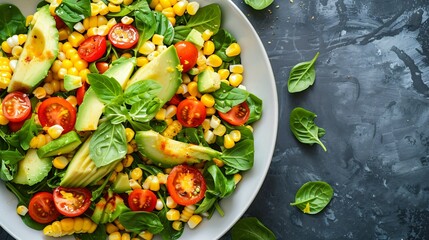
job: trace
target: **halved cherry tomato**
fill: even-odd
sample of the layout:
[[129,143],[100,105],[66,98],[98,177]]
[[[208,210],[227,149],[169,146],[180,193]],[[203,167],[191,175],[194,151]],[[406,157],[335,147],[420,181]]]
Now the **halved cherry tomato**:
[[30,119],[32,116],[32,114],[29,114],[27,118],[19,122],[9,122],[8,125],[10,131],[15,132],[16,132],[21,129],[24,124],[26,120]]
[[57,15],[55,15],[54,18],[56,22],[56,28],[59,30],[62,28],[66,27],[66,25],[62,19]]
[[177,112],[176,116],[178,121],[185,127],[196,127],[202,124],[202,123],[206,117],[206,109],[203,103],[195,99],[186,99],[182,101],[181,101],[177,107]]
[[105,37],[97,35],[88,38],[79,46],[78,51],[78,55],[83,59],[88,62],[93,62],[99,59],[103,56],[106,51],[107,45]]
[[131,48],[138,42],[139,38],[139,34],[137,29],[133,26],[129,24],[117,23],[117,24],[113,26],[109,32],[108,37],[108,38],[114,47],[122,49],[129,49]]
[[170,99],[169,104],[172,105],[178,106],[183,99],[182,95],[176,94]]
[[84,97],[85,94],[88,87],[87,83],[85,82],[87,81],[83,81],[83,85],[77,89],[76,94],[77,104],[80,105],[82,104]]
[[186,41],[182,41],[178,42],[174,45],[176,49],[180,62],[183,67],[183,71],[181,72],[187,72],[196,64],[198,56],[198,50],[195,46],[195,45],[190,42]]
[[167,189],[170,195],[176,203],[180,204],[185,206],[194,204],[200,201],[204,197],[206,189],[206,184],[205,180],[203,176],[199,170],[191,166],[185,165],[176,165],[172,170],[169,175],[167,179]]
[[224,113],[223,113],[219,111],[219,115],[222,119],[230,124],[237,126],[242,125],[248,121],[250,115],[250,111],[247,103],[243,101],[243,103],[237,105],[231,108],[228,112]]
[[69,102],[62,98],[58,97],[52,97],[47,99],[42,102],[38,109],[38,117],[42,127],[49,127],[57,124],[63,127],[63,133],[67,133],[73,129],[76,119],[76,110]]
[[109,69],[109,64],[106,62],[97,62],[96,65],[96,67],[99,72],[99,74],[103,74],[105,72]]
[[30,217],[35,221],[42,224],[46,224],[51,222],[57,219],[60,215],[55,206],[52,193],[47,192],[39,192],[34,195],[30,200],[28,208]]
[[134,189],[130,194],[128,198],[128,203],[131,210],[136,211],[145,211],[149,212],[153,211],[156,205],[157,199],[156,195],[150,190],[142,189]]
[[20,92],[13,92],[6,95],[2,102],[2,107],[3,115],[11,122],[20,122],[26,119],[31,113],[31,103],[29,98],[27,94]]
[[91,199],[92,195],[88,189],[84,188],[68,188],[60,186],[54,189],[53,194],[53,198],[55,206],[60,213],[65,216],[69,217],[73,217],[78,216],[84,213],[89,207],[91,203]]

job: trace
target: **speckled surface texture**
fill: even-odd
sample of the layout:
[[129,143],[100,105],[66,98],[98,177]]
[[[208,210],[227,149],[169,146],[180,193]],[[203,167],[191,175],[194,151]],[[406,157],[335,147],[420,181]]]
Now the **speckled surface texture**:
[[[233,0],[242,10],[256,29],[267,51],[274,71],[279,99],[279,114],[280,118],[277,142],[271,166],[261,191],[245,215],[256,217],[274,232],[278,239],[341,239],[420,240],[429,239],[429,48],[429,0],[296,0],[292,3],[288,0],[276,0],[269,8],[262,11],[254,11],[239,0]],[[316,215],[305,215],[296,208],[289,205],[299,187],[306,181],[321,180],[330,183],[335,191],[334,198],[324,211]],[[299,106],[317,113],[316,124],[326,129],[327,133],[322,139],[329,151],[325,152],[318,146],[306,146],[296,141],[289,129],[288,122],[290,110]],[[299,62],[310,60],[317,52],[321,52],[316,64],[316,84],[303,93],[291,94],[287,93],[287,80],[291,67]],[[1,230],[0,239],[13,239]],[[222,239],[230,239],[228,234]]]

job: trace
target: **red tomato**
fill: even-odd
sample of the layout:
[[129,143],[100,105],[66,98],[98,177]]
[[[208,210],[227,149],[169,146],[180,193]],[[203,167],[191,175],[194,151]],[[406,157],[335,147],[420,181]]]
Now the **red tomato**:
[[219,111],[219,115],[222,119],[230,124],[237,126],[242,125],[248,121],[250,115],[250,111],[247,103],[245,102],[244,102],[242,103],[231,108],[232,109],[225,113],[223,113]]
[[202,124],[202,123],[206,117],[206,109],[203,103],[195,99],[186,99],[182,101],[181,101],[177,107],[177,112],[176,116],[178,121],[185,127],[196,127]]
[[182,95],[176,94],[170,99],[169,103],[170,105],[174,105],[176,106],[180,104],[180,103],[183,99]]
[[84,97],[85,94],[88,87],[86,81],[84,81],[82,86],[81,87],[77,89],[76,94],[77,104],[80,105],[82,104]]
[[157,199],[156,195],[151,191],[150,190],[142,189],[134,189],[130,194],[128,198],[128,203],[131,210],[136,211],[145,211],[149,212],[153,211],[156,205]]
[[57,15],[55,16],[54,17],[54,18],[56,22],[56,28],[59,30],[62,28],[66,27],[66,25],[62,19]]
[[97,35],[88,38],[79,46],[78,50],[78,54],[80,57],[88,62],[93,62],[99,59],[103,56],[106,51],[107,45],[105,37]]
[[63,126],[63,133],[67,133],[73,129],[76,119],[76,111],[74,107],[70,103],[64,99],[59,97],[52,97],[43,101],[38,110],[38,117],[42,127],[49,127],[57,124]]
[[42,224],[46,224],[51,222],[57,219],[60,215],[55,206],[52,193],[46,192],[39,192],[34,195],[31,199],[28,208],[30,217],[35,221]]
[[84,213],[89,207],[91,203],[91,199],[92,195],[88,189],[84,188],[68,188],[60,186],[54,189],[53,194],[53,198],[55,206],[60,213],[65,216],[70,217],[75,217],[80,215]]
[[167,189],[170,195],[176,203],[180,204],[185,206],[194,204],[200,201],[204,197],[206,189],[206,183],[204,178],[199,170],[193,167],[186,165],[178,165],[173,168],[169,175],[167,179]]
[[134,26],[121,23],[117,23],[117,24],[113,26],[109,32],[108,37],[108,38],[114,47],[122,49],[129,49],[133,47],[138,41],[139,39],[139,35],[138,31]]
[[2,107],[3,115],[11,122],[20,122],[26,119],[31,113],[31,103],[29,98],[27,94],[20,92],[12,92],[14,93],[10,93],[3,99],[2,103]]
[[102,74],[108,70],[109,68],[109,64],[106,62],[97,62],[96,65],[96,67],[100,74]]
[[196,64],[198,56],[198,49],[191,42],[185,41],[182,41],[178,42],[174,45],[176,49],[180,62],[183,67],[183,71],[181,72],[187,72]]
[[32,116],[32,114],[28,114],[30,115],[25,119],[19,122],[10,122],[9,121],[8,126],[10,130],[10,131],[15,132],[16,132],[21,129],[24,124],[26,120],[30,119]]

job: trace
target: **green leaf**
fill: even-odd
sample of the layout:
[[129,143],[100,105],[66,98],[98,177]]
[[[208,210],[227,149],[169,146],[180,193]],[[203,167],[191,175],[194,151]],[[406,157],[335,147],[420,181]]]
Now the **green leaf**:
[[175,33],[174,36],[173,43],[177,43],[177,42],[185,40],[188,35],[191,31],[192,29],[188,27],[180,25],[174,28]]
[[266,8],[273,3],[274,0],[244,0],[245,3],[253,8],[253,9],[258,10],[262,10]]
[[160,35],[164,36],[164,38],[163,43],[166,45],[171,45],[174,39],[175,31],[173,26],[166,16],[160,12],[156,12],[156,10],[154,13],[157,24],[157,28],[155,32],[156,33]]
[[105,76],[100,74],[95,73],[91,73],[87,75],[89,83],[90,83],[91,87],[100,101],[106,104],[113,102],[113,100],[120,98],[123,94],[122,88],[120,84],[113,78]]
[[128,114],[128,110],[123,106],[114,104],[110,104],[106,106],[104,110],[104,114],[109,121],[113,124],[117,124],[124,123],[127,119]]
[[143,44],[144,43],[152,37],[156,30],[157,24],[154,14],[150,8],[148,3],[146,2],[148,1],[142,0],[144,1],[139,1],[138,4],[134,10],[135,25],[139,32],[139,41],[137,45],[134,49],[134,52],[137,54],[138,51]]
[[108,239],[108,235],[106,232],[105,225],[103,224],[99,224],[96,229],[93,233],[85,233],[75,234],[76,238],[82,240],[93,240]]
[[15,149],[16,150],[1,150],[0,153],[0,159],[5,162],[9,164],[16,164],[21,160],[25,157],[24,156],[22,153]]
[[143,101],[132,105],[129,114],[131,116],[132,120],[140,122],[147,122],[151,120],[162,106],[162,102],[159,98],[155,97],[154,99]]
[[237,142],[234,147],[226,150],[222,152],[221,157],[221,158],[225,163],[227,165],[235,168],[239,170],[244,171],[251,169],[253,167],[254,157],[254,144],[253,140],[247,139]]
[[8,38],[16,34],[27,33],[27,29],[25,23],[26,23],[26,19],[19,9],[14,5],[10,4],[0,4],[0,42],[4,41]]
[[186,26],[186,27],[191,28],[195,28],[193,29],[200,31],[198,32],[203,32],[207,29],[211,31],[215,34],[218,32],[221,25],[221,10],[219,5],[217,4],[210,4],[199,9],[195,15],[191,16]]
[[273,232],[260,222],[257,218],[253,217],[246,217],[248,218],[243,218],[238,221],[233,227],[231,230],[231,234],[232,240],[276,240],[276,237]]
[[323,128],[319,128],[314,122],[314,120],[317,116],[316,114],[301,107],[296,107],[298,108],[293,109],[290,115],[290,128],[297,140],[303,143],[311,145],[315,143],[319,144],[323,149],[324,151],[328,151],[324,145],[319,138],[325,134],[325,130]]
[[125,90],[124,95],[125,103],[132,105],[136,103],[138,103],[144,100],[152,99],[157,96],[157,95],[162,89],[162,85],[158,82],[154,80],[151,80],[147,79],[149,80],[140,81],[136,82],[131,85]]
[[119,217],[119,222],[128,230],[137,234],[141,233],[141,232],[146,230],[154,234],[157,234],[163,231],[164,227],[159,218],[156,214],[150,212],[138,211],[132,211],[123,213]]
[[220,29],[217,34],[213,36],[212,40],[215,46],[216,54],[217,55],[224,61],[222,62],[229,62],[233,61],[236,57],[237,56],[231,57],[227,56],[226,51],[226,50],[231,44],[236,42],[236,40],[231,33],[230,33],[224,29]]
[[63,0],[61,4],[55,9],[55,13],[59,16],[70,29],[73,29],[74,25],[78,22],[82,21],[85,17],[90,17],[91,15],[91,6],[90,8],[91,1],[89,0]]
[[239,88],[235,88],[228,85],[224,83],[221,83],[221,87],[219,89],[212,93],[212,94],[215,99],[215,103],[214,107],[219,111],[223,112],[227,112],[233,107],[243,102],[248,98],[249,94],[247,91]]
[[303,185],[297,192],[295,198],[295,202],[290,204],[293,206],[297,206],[300,209],[305,213],[312,214],[316,214],[323,210],[329,203],[333,196],[333,189],[328,183],[320,181],[315,181],[313,182],[308,182]]
[[[170,222],[166,217],[167,215],[168,208],[164,207],[159,211],[157,215],[159,218],[164,227],[162,231],[158,234],[160,235],[162,239],[167,240],[175,240],[179,239],[183,232],[185,228],[182,227],[179,231],[176,230],[172,228],[171,220]],[[165,203],[163,199],[162,199],[163,202],[165,206]]]
[[97,167],[101,167],[121,159],[126,156],[127,150],[127,144],[124,125],[120,124],[112,124],[107,121],[99,125],[97,129],[94,133],[90,141],[90,157],[94,162]]
[[249,119],[247,120],[246,124],[250,124],[257,121],[261,118],[262,114],[262,100],[255,95],[253,94],[249,94],[249,98],[248,96],[247,101],[249,107],[250,113]]
[[212,164],[206,169],[205,176],[204,174],[208,187],[208,191],[212,194],[221,198],[224,198],[230,195],[234,192],[236,186],[232,176],[226,177],[222,172],[218,166],[214,164]]
[[288,90],[291,94],[292,93],[300,92],[305,90],[314,83],[316,75],[314,65],[319,55],[319,51],[311,61],[298,63],[298,64],[294,66],[290,72],[289,78],[288,81]]

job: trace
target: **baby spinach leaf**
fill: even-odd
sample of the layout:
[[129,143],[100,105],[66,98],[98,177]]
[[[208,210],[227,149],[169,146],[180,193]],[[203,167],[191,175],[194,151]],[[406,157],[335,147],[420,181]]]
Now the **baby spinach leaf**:
[[56,8],[55,12],[64,22],[70,29],[73,29],[74,25],[78,22],[82,21],[85,17],[87,17],[91,16],[91,6],[90,8],[91,1],[89,0],[63,0],[61,4]]
[[276,237],[273,232],[260,222],[257,218],[253,217],[246,217],[248,218],[243,218],[238,221],[233,227],[231,230],[231,234],[232,240],[276,240]]
[[236,40],[231,33],[230,33],[224,29],[220,29],[216,35],[214,35],[212,39],[215,46],[216,54],[217,55],[224,61],[222,62],[230,62],[236,58],[236,56],[232,57],[227,56],[226,54],[226,50],[231,44],[236,42]]
[[273,3],[274,0],[244,0],[245,3],[253,8],[253,9],[258,10],[262,10],[264,9]]
[[157,234],[163,231],[164,227],[159,217],[155,214],[150,212],[140,211],[131,211],[123,213],[119,216],[119,222],[128,230],[137,234],[141,233],[141,232],[146,230],[154,234]]
[[99,74],[93,73],[87,74],[88,80],[91,86],[90,88],[93,90],[100,101],[106,104],[108,104],[119,97],[123,94],[122,88],[118,82],[113,78],[109,77]]
[[224,83],[221,83],[221,87],[212,94],[215,99],[215,103],[214,107],[218,110],[222,112],[228,112],[232,107],[237,105],[243,102],[248,98],[249,94],[247,91],[239,88],[235,88],[228,85]]
[[248,107],[249,105],[250,115],[248,120],[246,123],[246,124],[250,124],[260,119],[262,115],[262,100],[255,95],[253,94],[249,94],[249,96],[247,99]]
[[247,139],[240,141],[232,148],[224,150],[221,155],[221,159],[225,162],[226,165],[233,167],[239,170],[244,171],[251,169],[253,167],[254,157],[254,144],[253,140]]
[[219,199],[218,197],[206,191],[205,196],[203,200],[198,206],[194,213],[197,214],[209,212],[213,207],[214,205]]
[[328,151],[324,145],[319,138],[325,134],[325,130],[315,125],[314,120],[317,116],[316,114],[301,107],[296,107],[298,108],[293,109],[290,115],[290,128],[295,137],[302,143],[309,144],[311,145],[315,143],[319,144],[323,149],[324,151]]
[[141,102],[143,100],[151,99],[155,97],[162,89],[162,85],[158,82],[153,80],[146,80],[142,81],[139,81],[131,85],[125,90],[124,95],[125,103],[129,104],[130,105]]
[[208,187],[207,191],[208,191],[212,194],[221,198],[224,198],[232,194],[235,189],[235,183],[233,179],[233,176],[230,176],[226,177],[222,172],[218,166],[214,164],[212,164],[206,169],[204,177],[205,177]]
[[204,139],[204,131],[201,126],[197,128],[184,128],[180,131],[176,137],[177,140],[183,142],[190,143],[198,145],[208,146],[207,142]]
[[328,183],[320,181],[315,181],[313,182],[308,182],[303,185],[297,192],[295,198],[295,202],[291,203],[292,206],[296,206],[300,209],[305,213],[312,214],[316,214],[323,210],[329,203],[333,196],[333,189]]
[[290,72],[289,78],[288,81],[288,90],[291,94],[292,93],[300,92],[305,90],[314,83],[316,75],[314,64],[317,59],[319,55],[319,51],[311,61],[298,63],[298,64],[294,66]]
[[155,12],[157,11],[154,12],[157,25],[158,23],[157,28],[155,32],[156,33],[160,35],[164,36],[164,38],[163,43],[166,45],[171,45],[174,39],[174,34],[175,34],[173,25],[171,23],[165,15],[160,12]]
[[27,29],[25,23],[26,23],[26,19],[19,9],[14,5],[12,4],[0,4],[0,13],[1,11],[0,20],[0,42],[4,41],[8,38],[16,34],[26,33]]
[[174,26],[175,35],[174,33],[173,43],[177,43],[177,42],[185,40],[188,35],[191,31],[192,29],[188,27],[180,25],[175,27]]
[[82,240],[95,240],[104,239],[108,239],[108,236],[106,232],[105,225],[103,224],[99,224],[96,229],[93,233],[83,233],[75,234],[76,238]]
[[191,16],[186,26],[190,28],[195,28],[193,29],[200,31],[198,32],[203,32],[208,29],[209,30],[213,32],[213,34],[216,34],[219,30],[221,23],[221,10],[219,5],[217,4],[209,4],[199,9],[195,15]]
[[143,0],[138,2],[138,6],[134,11],[135,25],[139,32],[139,40],[137,45],[134,49],[134,51],[137,55],[137,53],[140,48],[146,41],[152,37],[156,30],[157,25],[155,17],[147,2]]
[[163,240],[175,240],[179,239],[183,232],[184,228],[182,228],[178,231],[172,228],[171,220],[170,222],[166,217],[167,215],[168,208],[164,207],[159,211],[157,215],[159,218],[164,227],[162,231],[159,234]]

